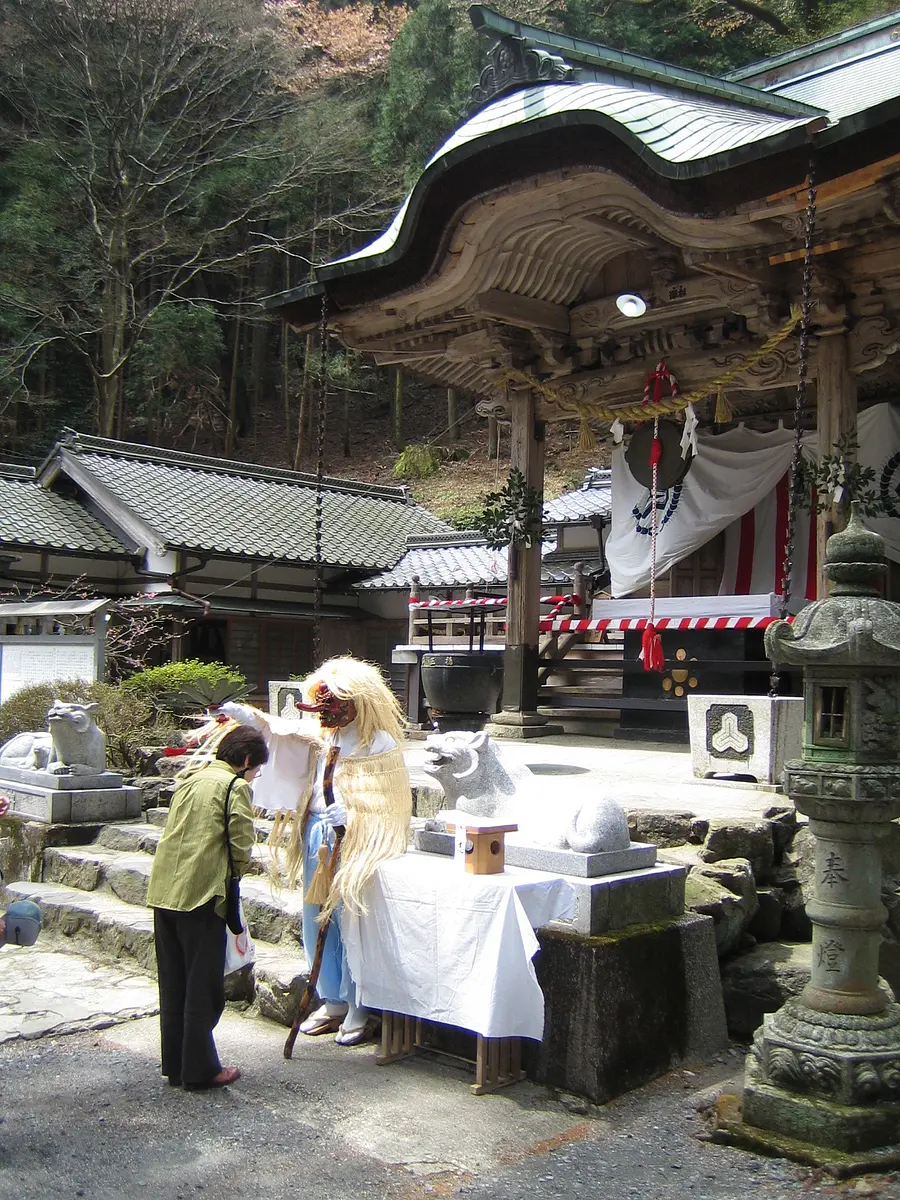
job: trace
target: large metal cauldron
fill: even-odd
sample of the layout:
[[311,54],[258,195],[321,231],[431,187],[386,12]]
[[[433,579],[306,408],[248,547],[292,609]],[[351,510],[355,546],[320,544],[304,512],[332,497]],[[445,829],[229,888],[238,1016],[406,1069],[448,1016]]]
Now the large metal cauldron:
[[474,731],[481,730],[492,715],[496,712],[503,681],[503,658],[501,653],[482,653],[475,650],[425,653],[422,659],[422,680],[427,704],[439,731],[465,730]]

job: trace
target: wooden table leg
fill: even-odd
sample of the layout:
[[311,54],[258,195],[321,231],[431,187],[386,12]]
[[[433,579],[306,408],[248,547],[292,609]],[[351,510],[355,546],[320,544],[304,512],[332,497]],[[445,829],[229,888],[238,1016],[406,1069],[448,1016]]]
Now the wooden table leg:
[[380,1046],[376,1059],[376,1065],[386,1065],[412,1055],[416,1052],[417,1034],[417,1023],[415,1018],[402,1014],[385,1011],[382,1017],[382,1026]]
[[521,1038],[488,1038],[478,1035],[476,1057],[476,1083],[470,1086],[473,1094],[480,1095],[490,1093],[524,1080],[526,1075],[521,1069]]

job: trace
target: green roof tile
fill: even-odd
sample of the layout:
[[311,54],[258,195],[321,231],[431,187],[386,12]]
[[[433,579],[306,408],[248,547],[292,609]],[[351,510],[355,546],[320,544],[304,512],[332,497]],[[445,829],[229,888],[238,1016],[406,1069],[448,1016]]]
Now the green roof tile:
[[[225,462],[194,455],[160,455],[146,449],[71,435],[62,448],[62,466],[71,452],[89,479],[79,476],[88,491],[92,478],[156,534],[161,545],[204,553],[307,563],[315,559],[315,481],[298,473]],[[450,527],[423,508],[410,503],[400,488],[367,487],[358,483],[328,480],[323,495],[323,559],[329,565],[372,569],[390,567],[405,553],[407,536],[445,530]]]
[[22,474],[22,469],[0,472],[0,545],[8,545],[103,555],[126,555],[132,553],[75,500],[47,489]]

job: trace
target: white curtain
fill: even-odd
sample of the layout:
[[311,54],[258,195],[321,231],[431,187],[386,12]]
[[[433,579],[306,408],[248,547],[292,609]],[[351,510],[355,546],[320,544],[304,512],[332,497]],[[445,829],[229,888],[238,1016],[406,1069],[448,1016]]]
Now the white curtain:
[[[725,571],[720,591],[731,594],[739,590],[762,594],[777,591],[784,533],[778,512],[783,515],[785,500],[784,480],[793,454],[794,433],[780,425],[771,433],[757,433],[742,426],[718,435],[700,434],[698,454],[682,484],[658,495],[657,577],[726,529]],[[614,448],[612,460],[613,515],[606,547],[613,597],[625,596],[650,585],[650,491],[635,480],[625,461],[623,445]],[[859,462],[876,470],[875,488],[886,502],[896,506],[896,515],[866,522],[885,538],[889,556],[900,563],[900,411],[887,403],[860,412],[858,420]],[[803,509],[797,511],[797,539],[792,589],[795,595],[806,595],[810,586],[807,576],[814,565],[814,548],[809,547],[810,519]],[[815,434],[804,436],[804,453],[814,454]],[[753,546],[749,549],[746,541],[752,530]],[[754,519],[741,522],[743,516],[752,512]]]

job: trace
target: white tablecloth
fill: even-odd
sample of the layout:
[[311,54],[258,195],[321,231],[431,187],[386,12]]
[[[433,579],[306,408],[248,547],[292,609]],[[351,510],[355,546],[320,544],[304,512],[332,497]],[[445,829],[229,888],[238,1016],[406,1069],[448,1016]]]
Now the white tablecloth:
[[342,929],[350,970],[362,1005],[462,1027],[489,1037],[520,1037],[542,1040],[545,1002],[531,961],[539,946],[533,930],[553,920],[572,917],[576,897],[569,883],[557,876],[508,866],[502,875],[468,875],[454,859],[409,850],[402,858],[381,864],[365,891],[366,915],[342,914]]

